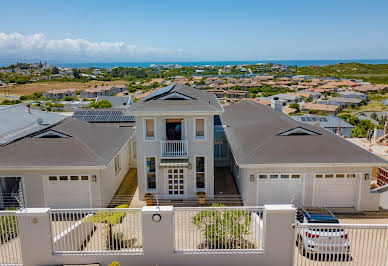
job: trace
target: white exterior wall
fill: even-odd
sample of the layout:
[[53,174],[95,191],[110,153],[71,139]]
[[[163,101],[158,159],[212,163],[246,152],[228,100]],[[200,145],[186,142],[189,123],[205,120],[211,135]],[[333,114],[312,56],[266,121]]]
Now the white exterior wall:
[[[370,178],[372,174],[372,167],[351,167],[286,167],[278,168],[280,167],[247,168],[240,168],[240,172],[239,177],[235,179],[245,206],[249,206],[260,205],[258,198],[258,174],[282,174],[280,173],[290,174],[294,173],[303,175],[303,187],[302,204],[307,207],[313,207],[313,188],[315,173],[356,173],[356,187],[355,204],[354,208],[361,211],[376,211],[379,207],[379,194],[370,192],[370,180],[365,180],[365,174],[369,174]],[[250,182],[250,175],[255,175],[254,182]]]
[[[192,169],[186,169],[185,185],[185,198],[196,197],[195,182],[195,156],[205,156],[205,188],[206,196],[210,198],[214,196],[214,119],[213,115],[203,116],[184,116],[177,114],[178,115],[170,118],[183,118],[185,122],[184,135],[188,142],[188,159],[192,166]],[[161,141],[165,135],[163,122],[170,117],[146,117],[148,119],[154,118],[156,120],[155,131],[155,140],[145,140],[145,136],[144,132],[145,128],[144,121],[145,117],[140,117],[136,117],[136,134],[137,166],[139,194],[141,200],[147,192],[146,187],[145,163],[146,157],[156,157],[156,184],[158,197],[162,198],[168,194],[167,187],[167,178],[164,173],[164,168],[159,168],[159,164],[161,160]],[[205,118],[206,123],[205,128],[206,140],[195,140],[194,136],[195,124],[195,118]]]
[[[100,169],[96,167],[92,169],[87,167],[67,167],[52,169],[45,168],[30,170],[26,169],[12,170],[0,170],[0,177],[22,177],[23,186],[25,201],[27,207],[52,207],[45,192],[47,189],[48,176],[53,175],[57,176],[62,175],[80,175],[96,176],[96,182],[92,181],[92,178],[85,182],[90,182],[89,191],[84,192],[90,194],[90,207],[104,207],[108,204],[127,172],[130,166],[130,147],[129,142],[127,142],[119,153],[121,161],[121,170],[117,176],[114,174],[114,160],[112,160],[106,168]],[[86,207],[84,206],[77,206],[77,200],[75,197],[74,202],[71,207]],[[134,163],[130,167],[135,167]],[[69,180],[64,182],[73,182]]]

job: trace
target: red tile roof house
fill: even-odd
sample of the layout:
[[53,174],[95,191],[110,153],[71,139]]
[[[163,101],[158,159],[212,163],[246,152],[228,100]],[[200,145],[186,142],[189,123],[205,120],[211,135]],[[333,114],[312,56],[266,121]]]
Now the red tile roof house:
[[76,96],[76,89],[55,89],[53,90],[47,91],[43,93],[43,96],[49,99],[61,99],[66,96],[70,96],[75,98]]

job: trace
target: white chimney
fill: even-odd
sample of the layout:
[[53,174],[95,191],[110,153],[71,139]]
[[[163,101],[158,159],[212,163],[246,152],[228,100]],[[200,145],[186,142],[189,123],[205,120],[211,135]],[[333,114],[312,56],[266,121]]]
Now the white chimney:
[[278,112],[282,112],[283,104],[283,102],[279,100],[278,101],[278,97],[273,97],[271,101],[271,106],[274,110]]

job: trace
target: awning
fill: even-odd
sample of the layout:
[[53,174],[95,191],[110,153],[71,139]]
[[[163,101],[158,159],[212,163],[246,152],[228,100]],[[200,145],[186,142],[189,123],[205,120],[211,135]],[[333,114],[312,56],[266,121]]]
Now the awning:
[[189,160],[187,159],[161,159],[161,161],[159,167],[162,168],[189,168]]

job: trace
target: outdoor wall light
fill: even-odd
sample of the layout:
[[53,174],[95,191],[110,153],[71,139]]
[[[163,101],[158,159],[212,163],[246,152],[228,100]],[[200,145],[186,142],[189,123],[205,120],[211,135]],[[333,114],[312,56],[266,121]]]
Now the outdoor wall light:
[[92,181],[95,182],[97,181],[97,179],[96,175],[92,175]]
[[365,180],[369,180],[369,174],[365,174]]
[[250,175],[250,182],[254,182],[254,178],[255,180],[254,176],[255,175]]
[[152,220],[155,222],[160,222],[162,217],[161,216],[160,214],[155,214],[152,216]]

